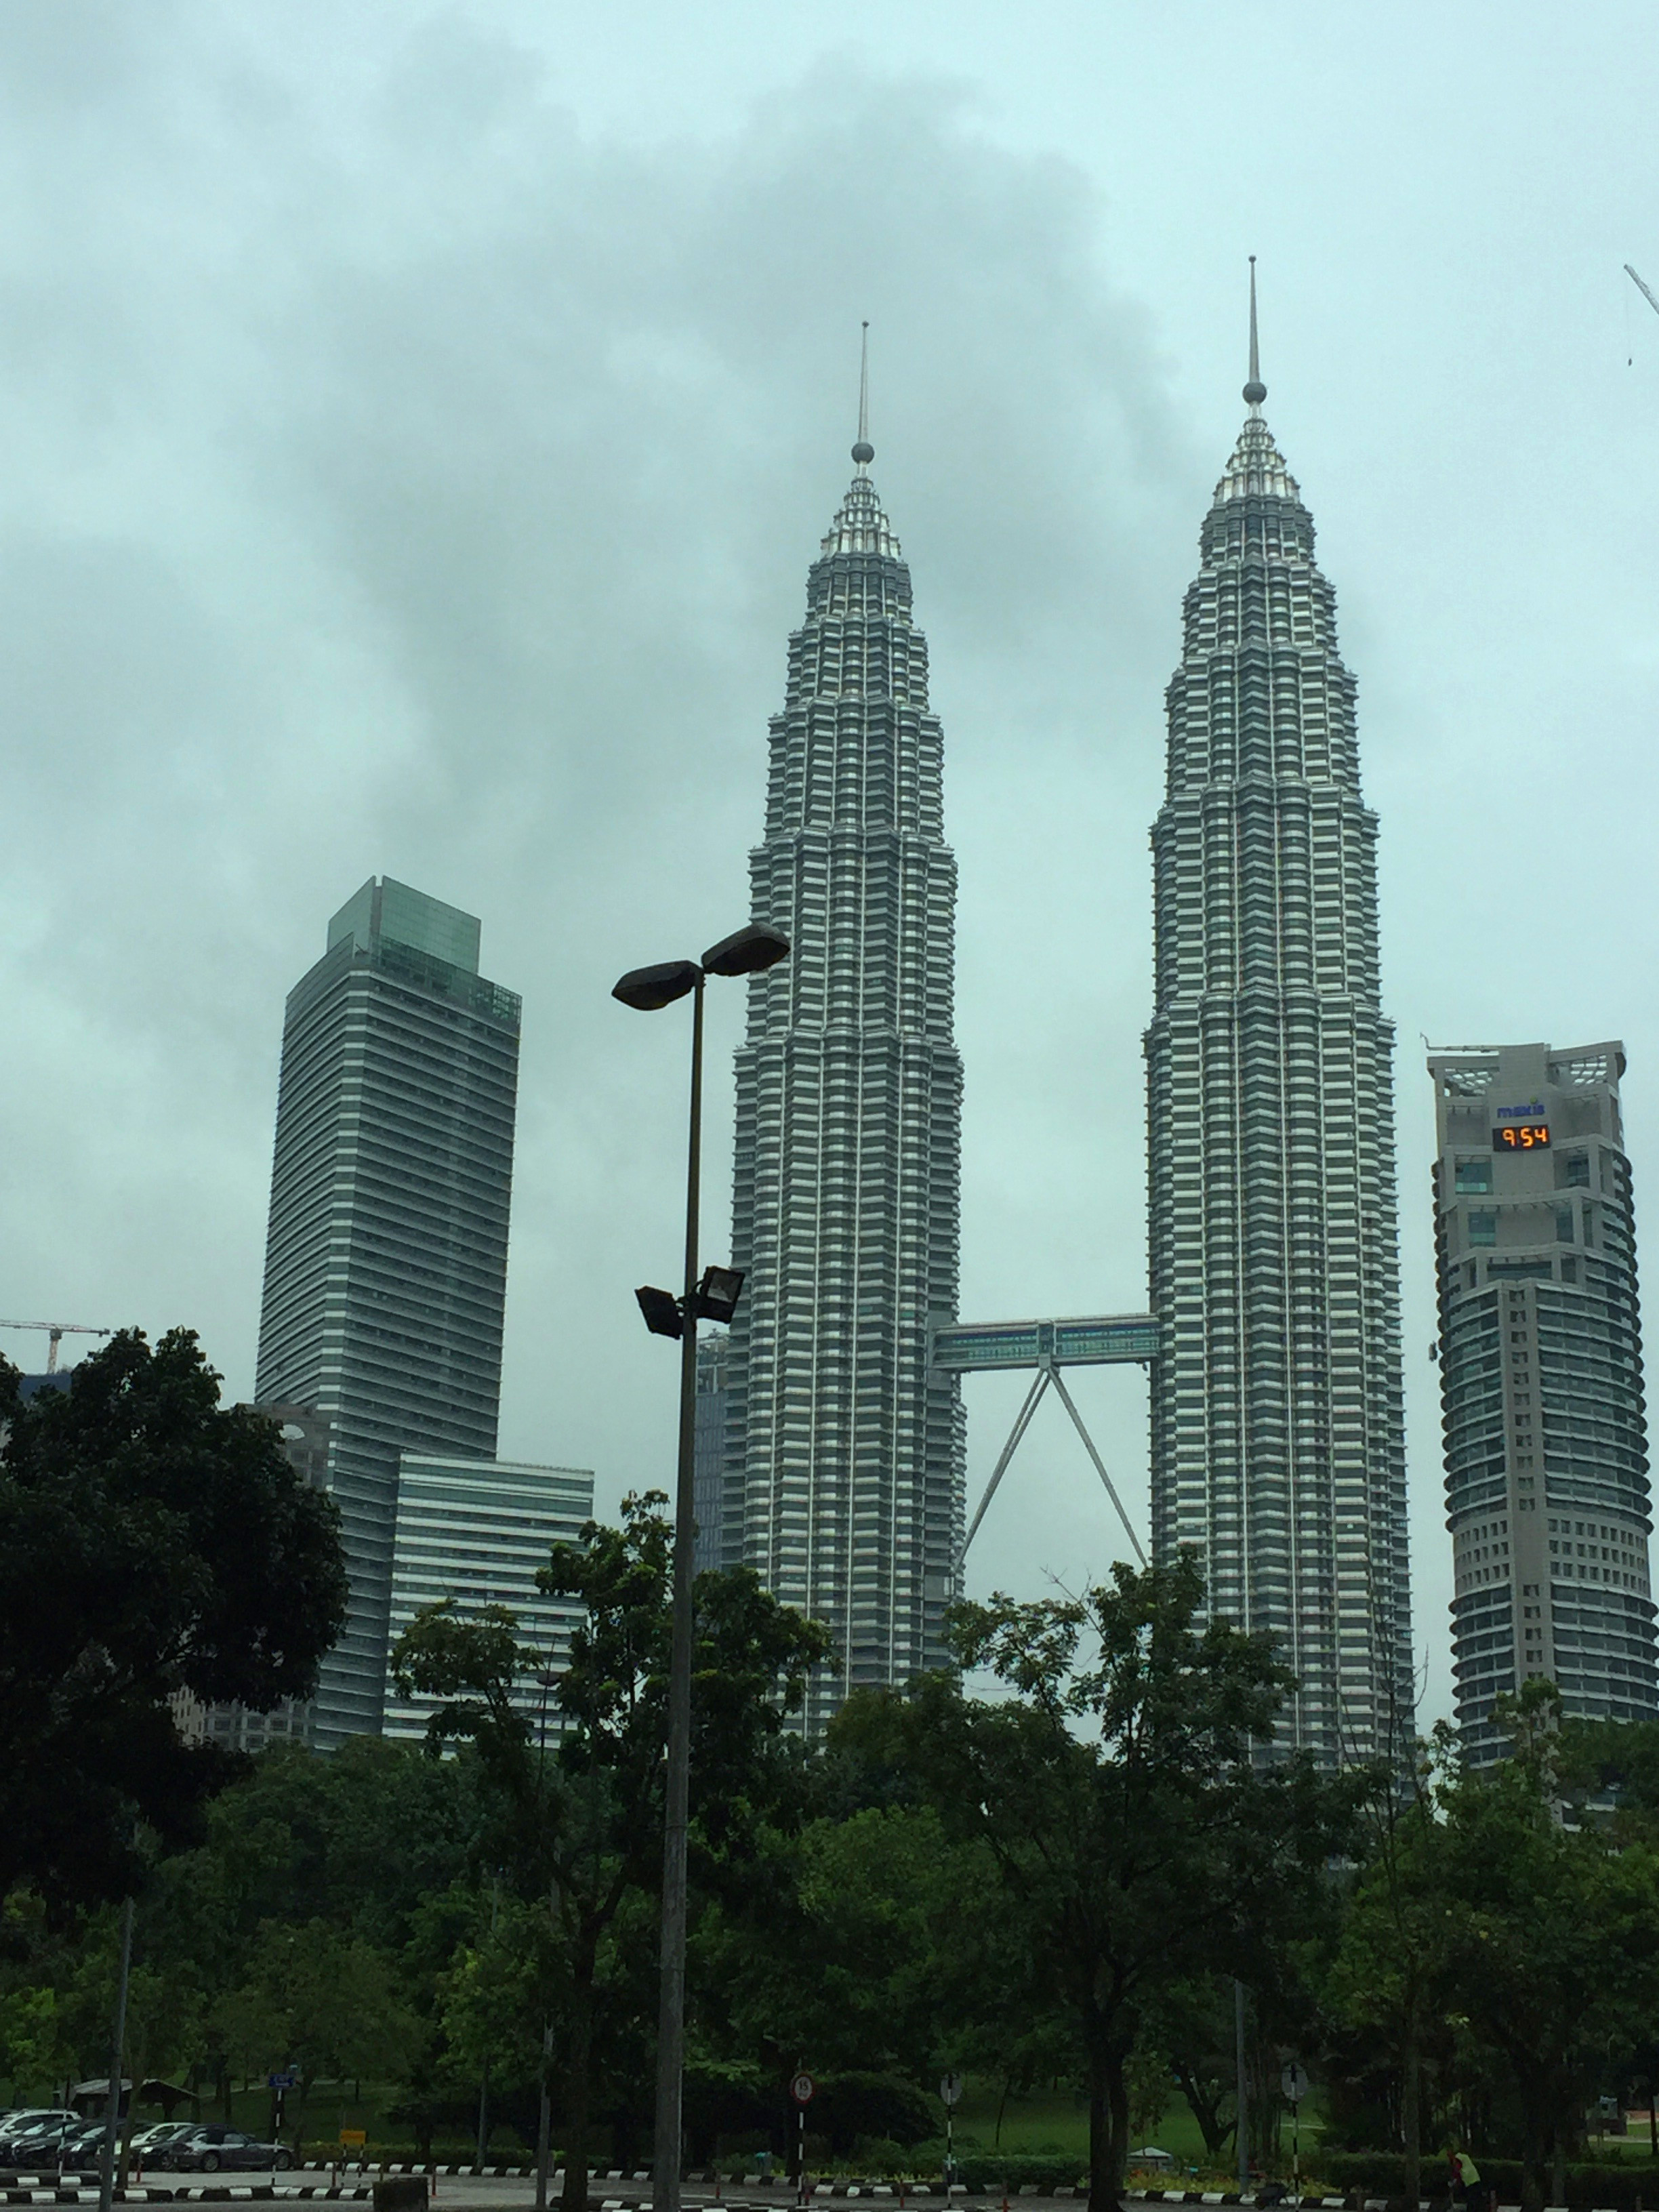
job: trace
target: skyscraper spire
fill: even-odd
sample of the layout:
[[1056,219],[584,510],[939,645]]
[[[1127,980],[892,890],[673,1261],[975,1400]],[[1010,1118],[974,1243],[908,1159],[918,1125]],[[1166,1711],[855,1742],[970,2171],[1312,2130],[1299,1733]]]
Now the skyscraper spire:
[[857,438],[852,450],[852,457],[861,475],[874,457],[874,450],[868,435],[868,319],[862,323],[861,354]]
[[1267,389],[1260,376],[1255,272],[1256,258],[1253,253],[1249,258],[1249,378],[1243,392],[1243,398],[1249,404],[1253,414],[1257,413],[1267,395]]

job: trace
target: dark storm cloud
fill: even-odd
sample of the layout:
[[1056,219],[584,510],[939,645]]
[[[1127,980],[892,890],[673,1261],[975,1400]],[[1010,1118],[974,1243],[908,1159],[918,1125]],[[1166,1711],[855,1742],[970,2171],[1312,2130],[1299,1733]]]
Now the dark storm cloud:
[[[326,916],[371,871],[389,871],[483,917],[483,968],[527,1000],[503,1448],[599,1467],[603,1499],[663,1472],[672,1368],[637,1331],[628,1287],[670,1264],[684,1042],[671,1021],[633,1022],[605,994],[622,966],[700,945],[746,913],[745,852],[761,822],[764,736],[811,553],[846,482],[859,319],[873,322],[876,477],[912,561],[950,747],[949,828],[963,860],[960,1025],[969,1066],[967,1302],[975,1309],[1138,1304],[1143,1261],[1138,1033],[1147,994],[1144,832],[1157,796],[1158,708],[1197,513],[1148,325],[1101,267],[1094,192],[1076,168],[994,144],[960,86],[821,64],[787,91],[757,94],[741,131],[633,146],[583,133],[540,54],[465,12],[398,23],[322,11],[66,7],[0,17],[3,159],[0,652],[11,677],[0,782],[10,834],[0,897],[11,1075],[1,1104],[8,1310],[198,1324],[234,1389],[250,1387],[282,996],[322,947]],[[1070,1471],[1057,1479],[1088,1527],[1097,1502]],[[739,1008],[718,1012],[721,1069]]]

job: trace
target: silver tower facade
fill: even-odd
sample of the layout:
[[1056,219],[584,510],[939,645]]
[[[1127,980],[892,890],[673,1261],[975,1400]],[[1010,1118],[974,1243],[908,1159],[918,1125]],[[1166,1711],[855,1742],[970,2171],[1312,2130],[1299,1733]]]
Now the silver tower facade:
[[477,920],[391,879],[369,881],[330,922],[327,951],[289,995],[283,1033],[257,1387],[258,1399],[328,1417],[327,1484],[339,1505],[350,1592],[344,1633],[324,1661],[311,1723],[319,1748],[381,1729],[400,1453],[412,1449],[488,1461],[496,1443],[520,1013],[520,998],[479,976]]
[[818,1730],[850,1687],[901,1683],[943,1661],[942,1613],[954,1595],[963,1530],[965,1437],[957,1379],[928,1372],[927,1319],[956,1316],[962,1068],[952,1036],[955,859],[944,841],[941,726],[928,707],[927,644],[913,622],[909,573],[866,471],[873,453],[861,430],[854,479],[809,575],[806,619],[790,641],[786,704],[772,722],[765,841],[751,855],[752,913],[790,938],[793,957],[750,981],[746,1040],[738,1051],[733,1260],[748,1275],[729,1343],[724,1559],[751,1564],[775,1594],[831,1626],[842,1664],[811,1689],[805,1725]]
[[1183,656],[1169,688],[1167,798],[1154,828],[1156,1009],[1148,1035],[1151,1298],[1163,1338],[1152,1384],[1152,1536],[1158,1559],[1190,1544],[1202,1556],[1212,1613],[1274,1635],[1300,1686],[1285,1707],[1279,1737],[1328,1765],[1408,1745],[1413,1724],[1390,1026],[1380,1012],[1375,819],[1360,798],[1352,678],[1338,655],[1334,592],[1314,562],[1314,524],[1262,416],[1252,283],[1249,412],[1201,530],[1202,568],[1185,598]]

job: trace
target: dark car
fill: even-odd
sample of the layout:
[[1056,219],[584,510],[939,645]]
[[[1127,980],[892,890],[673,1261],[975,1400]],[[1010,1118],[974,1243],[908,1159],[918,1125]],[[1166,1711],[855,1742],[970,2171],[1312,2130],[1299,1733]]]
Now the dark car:
[[60,2129],[72,2123],[80,2124],[84,2117],[66,2108],[22,2108],[8,2112],[0,2123],[0,2163],[9,2163],[13,2144],[52,2129]]
[[73,2113],[58,2116],[6,2138],[0,2147],[0,2157],[6,2166],[21,2170],[41,2165],[56,2166],[64,2138],[80,2135],[86,2124],[82,2115]]
[[57,2158],[61,2167],[91,2169],[100,2165],[106,2135],[106,2124],[101,2121],[93,2124],[84,2124],[65,2130],[57,2144]]
[[214,2124],[195,2127],[161,2146],[155,2162],[173,2170],[219,2171],[223,2170],[288,2170],[294,2163],[294,2153],[280,2145],[258,2140],[228,2126]]
[[164,2151],[176,2139],[191,2132],[199,2123],[185,2121],[156,2124],[137,2131],[133,2137],[131,2148],[131,2158],[136,2167],[155,2166],[162,2163]]

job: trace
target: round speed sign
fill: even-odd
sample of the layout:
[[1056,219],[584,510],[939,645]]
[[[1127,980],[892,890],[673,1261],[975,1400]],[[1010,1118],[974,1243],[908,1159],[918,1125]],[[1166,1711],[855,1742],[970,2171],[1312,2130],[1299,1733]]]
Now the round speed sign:
[[791,2081],[790,2091],[793,2099],[803,2107],[810,2102],[815,2093],[815,2083],[811,2075],[804,2070],[797,2073]]

